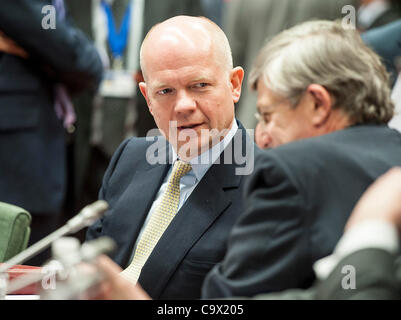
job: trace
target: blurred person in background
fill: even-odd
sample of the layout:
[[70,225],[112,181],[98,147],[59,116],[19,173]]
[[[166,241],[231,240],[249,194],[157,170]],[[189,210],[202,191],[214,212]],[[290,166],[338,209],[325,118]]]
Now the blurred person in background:
[[389,126],[398,130],[401,131],[401,19],[377,28],[372,29],[362,34],[362,38],[367,45],[368,45],[380,55],[391,77],[392,89],[392,99],[395,104],[395,111],[394,116],[389,123]]
[[[401,19],[377,28],[374,28],[361,34],[362,40],[380,56],[386,68],[390,75],[390,81],[392,89],[391,97],[395,105],[394,117],[389,122],[389,127],[394,128],[401,132],[401,79],[400,75],[401,67]],[[255,130],[255,141],[258,146],[263,149],[268,147],[268,136],[267,127],[259,113],[256,113],[257,124]]]
[[[84,34],[69,24],[66,18],[66,12],[62,0],[49,1],[41,0],[8,0],[2,2],[0,9],[0,166],[0,201],[17,205],[29,211],[32,215],[31,235],[30,243],[34,243],[56,229],[59,225],[66,193],[66,130],[72,126],[75,116],[69,96],[87,89],[96,90],[102,75],[102,64],[96,49]],[[27,264],[41,265],[48,256],[48,252],[31,259]]]
[[357,12],[357,28],[362,32],[385,25],[401,18],[401,4],[399,0],[360,0]]

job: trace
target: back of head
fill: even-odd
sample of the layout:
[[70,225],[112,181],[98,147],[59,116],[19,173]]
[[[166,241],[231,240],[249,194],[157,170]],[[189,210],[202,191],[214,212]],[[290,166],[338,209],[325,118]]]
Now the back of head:
[[309,21],[282,32],[275,37],[264,46],[255,62],[249,78],[249,85],[256,90],[258,80],[262,79],[267,87],[273,92],[289,100],[294,107],[306,89],[311,84],[319,84],[325,87],[334,99],[333,108],[342,108],[353,124],[366,123],[387,123],[393,115],[394,107],[390,97],[389,77],[378,55],[364,44],[357,31],[343,28],[340,22],[324,21]]

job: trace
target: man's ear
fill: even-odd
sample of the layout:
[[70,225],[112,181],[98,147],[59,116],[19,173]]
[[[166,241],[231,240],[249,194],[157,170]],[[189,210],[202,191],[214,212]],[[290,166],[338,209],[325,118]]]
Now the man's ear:
[[324,124],[327,120],[332,110],[333,100],[330,94],[327,89],[322,86],[318,84],[310,84],[306,90],[306,91],[311,97],[313,101],[312,119],[312,123],[316,126],[320,126]]
[[145,82],[141,82],[138,84],[141,92],[147,103],[150,112],[153,116],[152,109],[148,95],[147,90],[147,86]]
[[233,100],[235,103],[239,101],[241,93],[241,88],[244,76],[244,71],[242,67],[236,67],[230,71],[230,80]]

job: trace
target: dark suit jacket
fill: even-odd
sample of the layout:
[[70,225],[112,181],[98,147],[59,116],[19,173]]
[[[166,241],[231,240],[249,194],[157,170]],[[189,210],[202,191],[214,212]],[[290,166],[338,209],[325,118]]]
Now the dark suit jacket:
[[313,263],[317,260],[330,254],[341,236],[346,222],[355,204],[367,187],[379,176],[395,165],[401,165],[401,134],[385,126],[371,125],[359,125],[318,137],[306,139],[268,150],[255,159],[255,171],[245,186],[246,210],[235,226],[229,240],[227,255],[221,264],[215,267],[205,280],[203,294],[204,298],[236,296],[247,296],[293,288],[309,288],[314,280]]
[[[244,177],[234,172],[240,166],[235,161],[231,164],[222,164],[226,153],[230,154],[235,149],[239,150],[237,145],[231,150],[230,144],[222,153],[220,163],[212,165],[170,224],[144,266],[138,281],[153,299],[195,299],[200,298],[201,285],[207,272],[224,257],[228,235],[233,225],[243,210],[241,192],[242,194]],[[153,142],[146,141],[145,138],[132,138],[124,142],[115,153],[107,170],[99,196],[109,202],[110,208],[104,218],[88,229],[87,240],[106,235],[115,239],[118,249],[114,258],[115,262],[124,268],[128,265],[140,230],[169,168],[170,164],[158,164],[152,165],[147,162],[145,156]],[[254,145],[241,126],[236,135],[242,145],[246,144],[255,152]],[[164,147],[159,153],[171,149],[163,142]]]
[[396,69],[396,59],[401,56],[401,18],[399,20],[381,27],[370,30],[362,34],[362,38],[367,45],[368,45],[382,58],[388,72],[390,72],[392,77],[392,81],[394,84],[396,77],[397,79],[398,72]]
[[[397,256],[391,254],[383,250],[370,248],[357,251],[344,258],[336,267],[325,281],[321,282],[317,287],[317,292],[316,297],[319,299],[373,299],[394,299],[401,300],[401,265],[395,263]],[[343,279],[345,275],[342,272],[342,267],[349,265],[354,266],[356,279],[355,285],[355,289],[343,289],[341,285]]]
[[72,92],[96,87],[102,74],[102,65],[96,50],[82,33],[68,25],[66,21],[56,21],[56,29],[42,29],[42,20],[45,16],[42,12],[43,5],[51,4],[51,1],[12,0],[14,1],[3,1],[0,7],[0,30],[13,40],[29,54],[29,59],[24,59],[0,52],[0,200],[20,206],[34,213],[51,213],[59,211],[63,201],[65,190],[65,141],[62,123],[57,117],[54,110],[54,84],[62,83]]

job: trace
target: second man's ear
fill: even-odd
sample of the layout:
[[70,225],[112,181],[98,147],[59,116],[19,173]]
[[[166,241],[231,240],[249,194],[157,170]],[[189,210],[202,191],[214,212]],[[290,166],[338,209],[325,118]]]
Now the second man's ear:
[[333,101],[331,96],[327,89],[322,86],[318,84],[312,84],[308,86],[307,91],[311,96],[313,100],[314,106],[313,115],[312,120],[314,125],[320,125],[324,123],[328,118],[330,114],[332,109],[332,105]]

